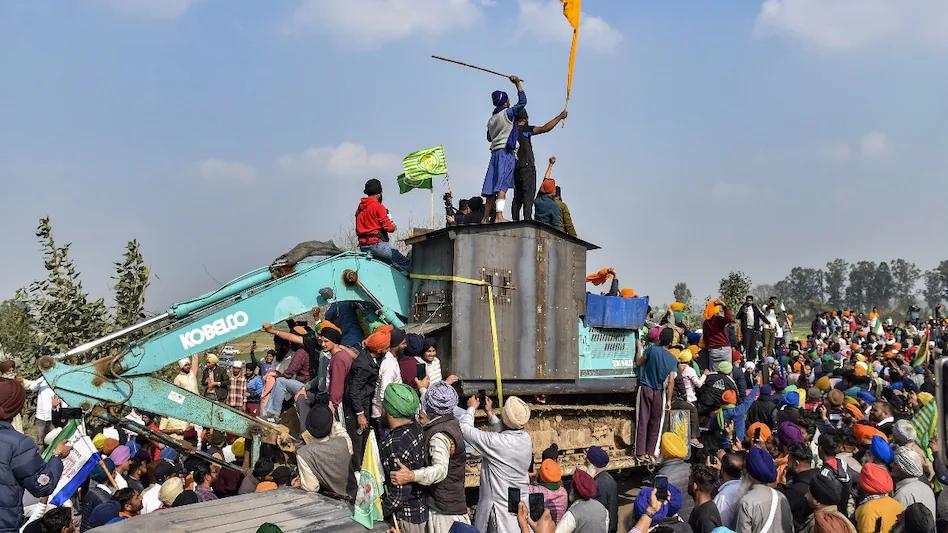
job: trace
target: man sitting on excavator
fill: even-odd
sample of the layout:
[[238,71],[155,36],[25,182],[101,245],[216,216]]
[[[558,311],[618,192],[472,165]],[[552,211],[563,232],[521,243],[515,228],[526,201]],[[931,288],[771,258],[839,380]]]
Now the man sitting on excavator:
[[389,244],[389,234],[395,231],[396,227],[389,217],[388,211],[382,203],[382,185],[378,179],[370,179],[365,183],[364,192],[366,196],[362,198],[355,214],[355,224],[360,249],[364,252],[369,252],[374,257],[391,264],[407,272],[410,268],[411,260]]

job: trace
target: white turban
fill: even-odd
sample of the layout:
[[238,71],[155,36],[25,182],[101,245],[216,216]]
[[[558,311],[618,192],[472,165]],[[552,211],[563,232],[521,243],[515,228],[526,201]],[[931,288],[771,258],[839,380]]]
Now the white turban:
[[923,475],[922,461],[918,454],[912,449],[905,446],[901,446],[896,449],[894,461],[896,467],[904,473],[906,478],[914,478]]
[[504,424],[511,429],[521,429],[526,425],[530,418],[530,408],[523,400],[515,396],[510,396],[504,404],[502,416]]
[[178,361],[178,366],[182,368],[187,365],[191,362],[190,358],[183,358]]

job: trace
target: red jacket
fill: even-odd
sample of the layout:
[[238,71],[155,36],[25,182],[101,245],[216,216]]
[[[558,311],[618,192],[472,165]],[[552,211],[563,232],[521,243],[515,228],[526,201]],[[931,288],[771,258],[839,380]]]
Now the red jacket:
[[395,231],[395,226],[389,218],[387,210],[381,202],[374,196],[370,196],[362,198],[355,214],[355,222],[359,245],[369,245],[382,242],[381,235],[381,230],[391,233]]

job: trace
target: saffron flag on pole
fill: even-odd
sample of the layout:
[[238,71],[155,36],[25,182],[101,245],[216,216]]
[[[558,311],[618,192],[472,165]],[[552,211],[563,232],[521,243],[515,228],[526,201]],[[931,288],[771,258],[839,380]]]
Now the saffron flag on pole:
[[374,432],[370,430],[369,437],[366,443],[361,468],[356,474],[357,489],[352,519],[368,529],[373,529],[374,522],[383,520],[383,513],[381,503],[381,498],[384,492],[384,476],[378,446]]
[[68,442],[72,447],[70,455],[63,460],[64,468],[58,484],[49,499],[49,505],[60,506],[70,499],[71,497],[86,480],[100,461],[100,456],[91,440],[83,431],[78,420],[71,420],[53,440],[43,453],[43,458],[48,461],[56,447],[63,442]]
[[443,146],[439,145],[414,152],[406,156],[403,160],[403,174],[398,176],[397,181],[401,195],[415,188],[433,189],[433,177],[449,173]]
[[563,13],[573,30],[573,34],[569,60],[566,93],[567,108],[570,99],[572,79],[573,79],[574,65],[580,24],[581,0],[561,0],[563,7]]

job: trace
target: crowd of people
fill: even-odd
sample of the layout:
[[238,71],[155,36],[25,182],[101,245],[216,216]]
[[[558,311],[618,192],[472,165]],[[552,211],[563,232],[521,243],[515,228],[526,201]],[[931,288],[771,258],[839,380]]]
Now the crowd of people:
[[[945,319],[884,321],[876,310],[864,315],[847,309],[817,315],[807,338],[795,339],[790,318],[773,297],[761,307],[749,296],[735,312],[720,300],[708,301],[700,330],[690,331],[678,302],[661,315],[651,312],[637,347],[635,454],[655,471],[636,494],[630,522],[620,523],[618,485],[609,470],[610,454],[595,445],[586,451],[585,462],[568,476],[556,444],[535,457],[529,431],[532,404],[513,395],[497,413],[491,398],[460,398],[454,375],[445,375],[433,340],[367,319],[358,303],[338,303],[306,320],[261,326],[273,339],[273,347],[259,358],[254,343],[249,362],[224,363],[212,353],[180,360],[173,382],[183,389],[271,421],[298,425],[295,455],[266,444],[253,465],[246,459],[251,441],[184,421],[133,410],[127,417],[148,430],[201,451],[204,455],[178,453],[181,448],[117,427],[105,427],[91,439],[103,458],[67,505],[35,513],[24,531],[71,531],[74,512],[81,531],[165,509],[289,486],[355,502],[365,447],[374,435],[384,471],[383,517],[400,532],[668,532],[923,532],[948,529],[948,474],[934,438],[938,413],[932,361],[945,350],[948,332]],[[24,489],[39,499],[52,493],[70,449],[61,443],[44,462],[36,445],[56,441],[60,403],[44,384],[16,379],[16,368],[5,362],[0,387],[0,463],[6,469],[0,489],[0,531],[18,531],[24,520]],[[31,389],[44,404],[38,410],[38,443],[20,433],[13,425]],[[477,500],[471,516],[464,483],[469,452],[480,458]],[[667,414],[674,409],[688,412],[687,433],[669,431]],[[613,281],[609,294],[623,298],[613,271],[605,270],[604,277]],[[475,413],[483,408],[488,429],[475,426]],[[543,510],[530,512],[531,495],[539,495]]]
[[[948,339],[948,326],[938,310],[930,320],[884,321],[876,308],[866,314],[844,309],[817,314],[805,339],[793,337],[792,318],[772,297],[761,308],[751,296],[734,312],[721,300],[708,301],[700,330],[689,331],[681,317],[682,303],[673,304],[661,317],[647,323],[647,346],[640,346],[636,453],[642,460],[655,463],[660,480],[669,482],[670,500],[649,518],[649,489],[642,490],[636,502],[637,532],[668,526],[671,531],[804,532],[923,532],[948,530],[948,492],[941,491],[948,475],[936,442],[937,406],[933,361],[944,353]],[[688,411],[687,436],[665,430],[666,412],[673,409]]]

